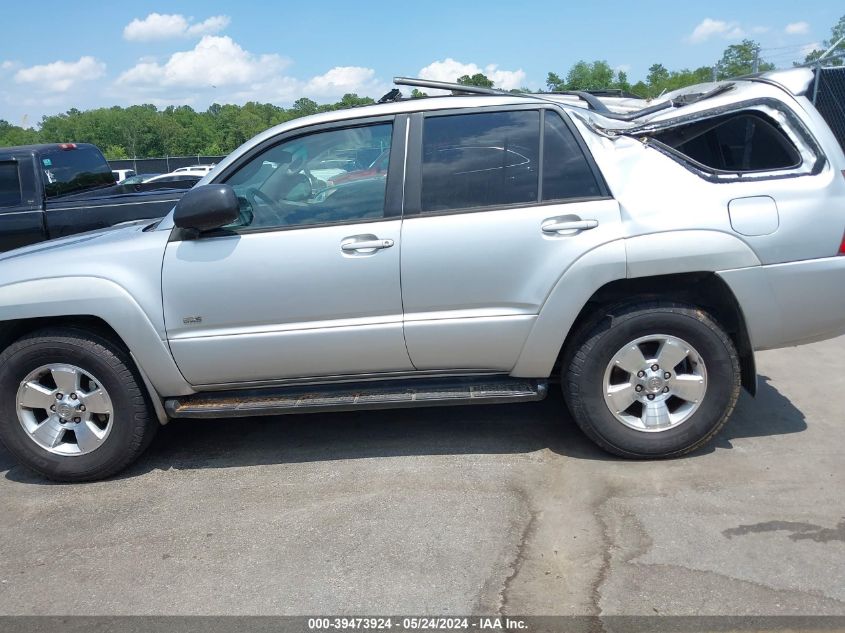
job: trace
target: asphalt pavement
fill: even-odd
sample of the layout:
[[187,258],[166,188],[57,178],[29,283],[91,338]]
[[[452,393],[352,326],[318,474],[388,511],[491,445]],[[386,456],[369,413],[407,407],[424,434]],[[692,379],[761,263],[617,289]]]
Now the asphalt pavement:
[[545,402],[495,407],[461,407],[236,420],[174,422],[162,429],[149,451],[128,471],[114,480],[81,485],[50,484],[25,470],[0,448],[0,614],[572,614],[576,615],[845,614],[845,337],[828,342],[758,354],[760,389],[756,399],[743,395],[732,420],[712,445],[680,460],[643,462],[608,457],[585,439],[566,413],[557,388]]

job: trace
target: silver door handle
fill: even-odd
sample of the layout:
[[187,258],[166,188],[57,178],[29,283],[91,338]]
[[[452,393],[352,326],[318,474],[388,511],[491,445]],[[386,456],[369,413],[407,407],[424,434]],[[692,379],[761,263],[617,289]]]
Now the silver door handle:
[[345,252],[353,252],[369,250],[378,250],[392,247],[394,245],[394,241],[390,239],[378,239],[372,240],[358,241],[354,240],[348,240],[341,243],[341,249]]
[[579,220],[575,221],[553,221],[542,225],[541,228],[544,233],[556,233],[564,231],[570,231],[587,230],[595,228],[600,224],[597,220]]

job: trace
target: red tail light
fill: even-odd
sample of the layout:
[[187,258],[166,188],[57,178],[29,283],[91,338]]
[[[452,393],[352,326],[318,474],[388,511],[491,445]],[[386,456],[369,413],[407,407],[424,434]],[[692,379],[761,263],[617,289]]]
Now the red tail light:
[[843,235],[842,241],[841,241],[838,253],[838,255],[845,255],[845,235]]
[[77,148],[76,144],[72,143],[62,143],[57,147],[62,150],[73,150]]

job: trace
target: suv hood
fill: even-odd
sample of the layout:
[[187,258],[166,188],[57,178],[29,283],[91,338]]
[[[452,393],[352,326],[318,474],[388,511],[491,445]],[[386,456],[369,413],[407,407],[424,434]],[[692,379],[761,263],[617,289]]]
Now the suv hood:
[[154,223],[158,220],[143,219],[119,224],[113,226],[37,243],[12,250],[0,254],[0,263],[24,257],[53,252],[60,252],[67,257],[67,250],[80,250],[95,242],[100,243],[124,240],[133,236]]

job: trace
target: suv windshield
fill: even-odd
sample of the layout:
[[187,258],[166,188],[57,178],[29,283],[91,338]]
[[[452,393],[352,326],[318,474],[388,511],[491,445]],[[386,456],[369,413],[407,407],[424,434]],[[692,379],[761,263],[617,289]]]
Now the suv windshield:
[[114,184],[115,179],[110,167],[97,149],[91,148],[57,149],[46,150],[39,155],[44,173],[45,191],[48,198],[61,196]]

